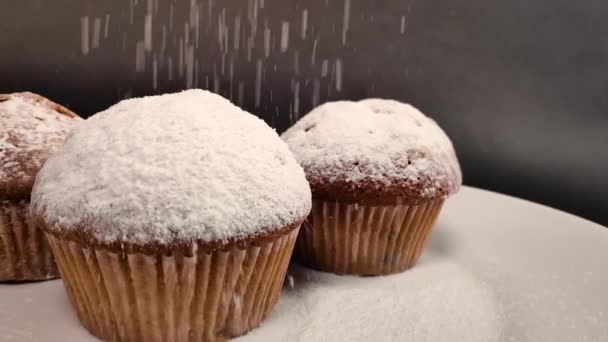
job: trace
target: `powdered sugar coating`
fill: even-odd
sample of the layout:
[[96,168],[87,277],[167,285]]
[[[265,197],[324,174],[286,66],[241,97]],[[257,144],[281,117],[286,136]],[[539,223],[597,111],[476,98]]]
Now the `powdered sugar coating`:
[[202,90],[189,90],[179,93],[125,100],[85,121],[66,142],[63,148],[48,161],[38,176],[32,196],[34,211],[57,229],[83,229],[101,242],[159,243],[166,244],[195,240],[212,242],[249,236],[283,227],[304,218],[311,209],[311,194],[302,169],[277,134],[260,119],[240,109],[221,96]]
[[76,115],[40,96],[30,93],[17,93],[13,94],[0,95],[0,191],[4,196],[11,197],[17,191],[26,192],[29,198],[29,189],[38,171],[46,160],[58,147],[62,145],[65,138],[69,133],[81,120]]
[[325,103],[306,115],[282,135],[294,154],[305,170],[314,190],[317,181],[372,185],[378,188],[406,185],[416,189],[415,195],[424,198],[435,198],[445,196],[457,191],[462,181],[461,171],[451,141],[436,123],[411,105],[392,100],[376,99],[367,99],[358,102],[342,101]]

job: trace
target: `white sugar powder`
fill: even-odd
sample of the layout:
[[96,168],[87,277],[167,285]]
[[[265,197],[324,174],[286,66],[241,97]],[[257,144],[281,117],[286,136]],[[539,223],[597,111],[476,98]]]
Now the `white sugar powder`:
[[450,262],[438,262],[421,265],[404,273],[390,276],[367,278],[340,276],[299,268],[295,270],[295,284],[293,289],[285,288],[279,303],[267,321],[263,322],[261,327],[238,339],[238,342],[260,341],[325,342],[392,342],[401,341],[424,342],[451,342],[455,341],[478,342],[494,342],[500,340],[502,331],[501,315],[495,302],[491,290],[465,270]]
[[80,120],[60,113],[51,108],[44,101],[38,102],[26,95],[14,94],[10,95],[0,95],[0,182],[20,177],[25,170],[34,170],[40,167],[52,152],[62,144],[64,139]]
[[410,105],[391,100],[368,99],[357,102],[343,101],[326,103],[316,108],[297,122],[294,126],[285,132],[282,136],[308,174],[313,174],[329,181],[346,176],[346,180],[353,182],[368,180],[381,184],[390,185],[392,181],[410,181],[415,182],[422,178],[435,180],[426,184],[426,188],[421,191],[423,195],[433,197],[439,189],[447,184],[450,192],[456,191],[461,183],[462,176],[451,141],[435,122]]
[[244,236],[285,226],[305,217],[310,212],[311,196],[303,171],[276,133],[260,119],[238,108],[220,96],[203,90],[190,90],[179,93],[125,100],[85,121],[67,140],[63,148],[46,163],[38,176],[32,196],[34,207],[52,224],[59,224],[66,230],[86,222],[85,229],[97,239],[107,242],[118,241],[167,243],[197,239],[212,241]]

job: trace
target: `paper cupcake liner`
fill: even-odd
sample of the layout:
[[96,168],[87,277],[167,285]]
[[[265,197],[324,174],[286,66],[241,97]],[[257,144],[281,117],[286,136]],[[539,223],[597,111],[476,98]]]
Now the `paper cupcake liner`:
[[378,275],[401,272],[410,268],[416,263],[422,252],[429,235],[442,207],[444,199],[413,205],[377,206],[342,203],[338,202],[314,200],[311,214],[302,226],[294,252],[294,259],[299,263],[323,271],[339,274]]
[[47,234],[48,238],[55,254],[69,298],[83,326],[96,336],[107,341],[161,341],[165,342],[198,341],[224,341],[243,334],[259,325],[278,300],[299,228],[295,228],[277,237],[273,241],[252,242],[245,247],[207,252],[200,250],[192,256],[177,254],[172,256],[118,253],[84,246]]
[[29,217],[29,201],[16,202],[10,201],[0,201],[0,281],[28,281],[52,279],[59,276],[51,250],[42,230]]

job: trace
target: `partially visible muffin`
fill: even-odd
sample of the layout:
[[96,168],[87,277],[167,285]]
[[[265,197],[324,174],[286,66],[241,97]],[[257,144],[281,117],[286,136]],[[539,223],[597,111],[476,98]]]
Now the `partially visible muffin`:
[[41,230],[29,218],[29,204],[31,190],[38,172],[49,156],[61,145],[68,134],[81,120],[78,116],[66,108],[43,97],[29,92],[8,94],[0,94],[0,281],[19,281],[51,279],[59,275],[49,246]]
[[302,118],[282,136],[304,169],[313,193],[313,210],[301,230],[294,254],[295,260],[310,267],[340,274],[374,275],[400,272],[414,265],[420,255],[434,223],[446,198],[457,191],[462,181],[461,171],[451,141],[435,122],[410,105],[391,100],[369,99],[356,102],[342,101],[323,104]]
[[310,212],[311,192],[302,169],[278,135],[260,119],[240,109],[221,96],[202,90],[189,90],[178,93],[125,100],[85,121],[67,140],[64,146],[48,160],[37,178],[32,197],[32,216],[44,227],[55,255],[69,297],[82,323],[91,333],[107,341],[221,341],[243,334],[258,325],[270,311],[278,299],[300,224]]

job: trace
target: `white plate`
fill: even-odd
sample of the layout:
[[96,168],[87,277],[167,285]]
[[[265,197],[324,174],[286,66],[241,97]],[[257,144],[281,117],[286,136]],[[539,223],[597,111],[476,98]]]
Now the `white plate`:
[[[507,196],[465,187],[458,195],[449,200],[434,231],[430,244],[416,268],[403,274],[377,278],[339,277],[295,267],[291,271],[294,286],[287,286],[277,306],[261,327],[241,338],[237,342],[266,341],[403,341],[499,341],[608,341],[608,270],[608,230],[604,227],[559,211]],[[13,285],[0,285],[0,341],[96,341],[79,324],[69,305],[59,280],[40,283]]]

